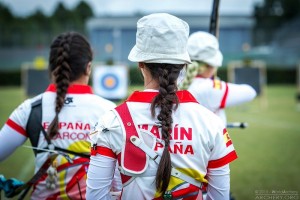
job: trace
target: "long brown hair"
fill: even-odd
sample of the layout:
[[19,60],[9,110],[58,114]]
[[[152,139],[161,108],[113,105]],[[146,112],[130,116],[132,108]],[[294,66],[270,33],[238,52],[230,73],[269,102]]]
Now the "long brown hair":
[[53,81],[56,86],[56,91],[55,112],[55,116],[53,120],[49,126],[48,133],[51,139],[57,134],[59,128],[58,125],[59,120],[58,115],[62,109],[68,88],[71,82],[79,79],[82,75],[86,73],[86,68],[88,63],[92,61],[93,57],[91,48],[89,43],[85,37],[78,33],[74,32],[69,32],[61,34],[55,38],[51,45],[49,60],[49,70]]
[[[153,78],[158,81],[159,87],[159,93],[153,100],[151,106],[151,111],[152,117],[156,117],[160,126],[161,127],[162,139],[164,140],[165,144],[163,152],[158,168],[156,175],[156,188],[164,194],[168,187],[171,175],[171,159],[170,154],[168,149],[170,142],[170,132],[172,128],[173,119],[172,118],[172,112],[177,109],[179,103],[178,98],[176,94],[177,89],[177,82],[176,82],[180,72],[184,66],[184,65],[153,63],[146,63],[145,65],[149,70]],[[160,108],[159,112],[156,116],[155,109]]]

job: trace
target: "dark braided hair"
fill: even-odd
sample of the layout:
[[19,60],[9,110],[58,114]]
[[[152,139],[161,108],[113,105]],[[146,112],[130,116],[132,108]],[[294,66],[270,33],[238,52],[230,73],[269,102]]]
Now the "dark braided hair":
[[[171,159],[170,154],[168,149],[170,142],[170,132],[172,128],[173,119],[172,118],[172,111],[177,109],[178,105],[178,98],[176,94],[177,89],[177,79],[181,70],[183,69],[184,65],[174,64],[170,64],[146,63],[145,65],[149,70],[153,78],[158,81],[159,87],[159,93],[153,100],[151,106],[151,113],[153,118],[156,115],[155,110],[157,107],[161,109],[157,116],[158,122],[161,128],[162,136],[163,141],[164,140],[165,144],[163,152],[158,168],[156,175],[156,188],[164,194],[168,187],[171,175]],[[175,103],[175,107],[173,107]]]
[[56,97],[55,116],[53,120],[49,126],[48,133],[51,139],[57,134],[58,130],[58,116],[64,104],[64,100],[69,86],[72,81],[79,79],[82,75],[86,74],[86,68],[88,63],[92,61],[93,57],[91,48],[89,43],[85,37],[78,33],[74,32],[69,32],[61,34],[55,38],[51,45],[49,61],[49,68],[51,75],[52,80],[56,86]]

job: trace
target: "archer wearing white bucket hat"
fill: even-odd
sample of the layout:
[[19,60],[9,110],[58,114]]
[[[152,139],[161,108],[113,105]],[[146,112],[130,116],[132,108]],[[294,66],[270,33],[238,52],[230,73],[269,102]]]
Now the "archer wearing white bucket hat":
[[146,16],[142,18],[137,22],[136,45],[132,49],[128,57],[129,60],[133,62],[157,63],[161,63],[182,64],[191,63],[189,55],[187,49],[187,43],[189,32],[189,25],[184,21],[172,15],[165,13],[157,13]]
[[[186,48],[189,29],[187,23],[176,17],[165,13],[147,15],[138,21],[137,43],[129,55],[129,60],[137,62],[144,79],[144,91],[134,91],[127,100],[99,119],[94,134],[90,135],[92,149],[90,163],[87,176],[87,200],[100,199],[110,199],[109,191],[115,164],[119,159],[119,169],[121,174],[123,186],[121,200],[132,200],[151,199],[155,200],[168,199],[202,199],[201,187],[203,183],[208,184],[208,198],[218,200],[228,200],[230,184],[229,163],[237,158],[233,145],[222,122],[218,117],[198,103],[188,90],[178,91],[177,80],[181,71],[190,61]],[[223,140],[225,133],[227,140]]]
[[200,61],[204,62],[213,67],[220,67],[222,66],[223,56],[219,49],[219,44],[217,38],[213,35],[206,32],[202,32],[200,31],[192,34],[190,36],[188,40],[188,50],[191,60]]
[[186,75],[180,86],[180,89],[187,89],[194,95],[198,102],[219,116],[225,124],[227,123],[225,111],[225,107],[233,106],[248,102],[252,100],[256,97],[256,92],[253,87],[247,84],[237,84],[227,83],[214,77],[217,69],[222,66],[223,56],[219,48],[219,44],[217,38],[211,34],[203,31],[199,31],[190,35],[188,42],[188,51],[192,61],[192,64],[188,65]]

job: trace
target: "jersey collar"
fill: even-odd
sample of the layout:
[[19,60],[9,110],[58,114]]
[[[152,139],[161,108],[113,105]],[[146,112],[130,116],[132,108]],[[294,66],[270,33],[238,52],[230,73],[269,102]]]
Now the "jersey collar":
[[[126,101],[129,102],[136,102],[147,103],[151,103],[153,99],[158,93],[158,91],[136,91],[131,94]],[[177,91],[176,93],[177,97],[178,95],[179,103],[185,103],[192,102],[197,103],[196,99],[194,97],[191,93],[186,90],[181,90],[183,91]]]
[[[88,85],[83,85],[74,84],[70,85],[67,91],[67,93],[72,94],[84,94],[88,93],[89,94],[93,94],[92,88]],[[55,84],[50,84],[46,90],[46,92],[56,92],[56,88]]]

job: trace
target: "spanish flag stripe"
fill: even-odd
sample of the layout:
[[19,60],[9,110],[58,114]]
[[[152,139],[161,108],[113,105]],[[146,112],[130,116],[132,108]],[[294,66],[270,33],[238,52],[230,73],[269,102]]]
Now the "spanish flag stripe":
[[26,137],[28,137],[27,133],[26,133],[25,129],[12,120],[10,119],[8,119],[6,123],[7,125],[22,135]]
[[226,129],[223,129],[223,133],[225,144],[226,142],[226,147],[230,146],[232,143],[232,141]]
[[231,162],[237,158],[238,157],[234,149],[233,151],[232,151],[228,154],[225,156],[219,159],[215,160],[213,160],[209,161],[207,169],[208,168],[218,168],[223,166]]
[[92,146],[91,151],[91,155],[94,156],[98,154],[109,157],[115,159],[117,159],[117,157],[115,153],[110,149],[106,147],[98,146],[97,146],[95,150]]
[[230,146],[232,144],[232,140],[231,139],[226,143],[226,147]]

